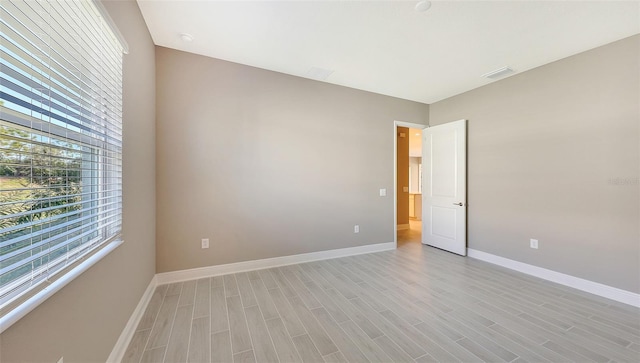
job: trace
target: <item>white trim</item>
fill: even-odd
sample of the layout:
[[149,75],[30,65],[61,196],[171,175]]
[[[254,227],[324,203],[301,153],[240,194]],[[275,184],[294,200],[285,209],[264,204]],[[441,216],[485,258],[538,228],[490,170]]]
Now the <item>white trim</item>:
[[495,255],[472,249],[468,249],[468,256],[480,260],[504,267],[546,280],[570,287],[633,306],[640,307],[640,294],[635,293],[573,276],[528,264]]
[[37,307],[51,296],[60,290],[95,264],[114,250],[123,243],[123,239],[118,239],[109,243],[103,247],[97,252],[67,272],[34,295],[6,314],[0,317],[0,334],[20,319]]
[[419,129],[424,129],[430,127],[429,125],[400,121],[396,121],[398,120],[394,121],[394,126],[399,127],[403,127]]
[[389,242],[360,246],[294,255],[255,260],[184,270],[168,272],[156,274],[158,285],[176,282],[185,281],[208,277],[262,269],[327,259],[392,250],[396,248],[394,242]]
[[120,31],[118,27],[111,17],[108,11],[103,5],[101,0],[94,0],[93,3],[96,7],[100,14],[103,18],[105,22],[109,27],[120,44],[122,48],[123,54],[129,54],[129,47],[127,42],[125,38]]
[[397,230],[406,230],[410,229],[410,224],[401,224],[397,225]]
[[123,359],[127,348],[146,309],[157,286],[157,276],[154,275],[127,323],[113,348],[106,362],[121,362]]
[[420,124],[401,121],[395,120],[393,126],[393,219],[393,228],[394,248],[397,248],[397,233],[398,229],[397,220],[397,127],[403,127],[423,129],[430,127],[428,125]]
[[128,346],[157,286],[175,282],[185,281],[208,277],[262,269],[335,258],[392,250],[396,248],[395,242],[382,243],[323,251],[287,256],[256,260],[177,271],[156,274],[152,279],[127,323],[106,362],[121,362]]

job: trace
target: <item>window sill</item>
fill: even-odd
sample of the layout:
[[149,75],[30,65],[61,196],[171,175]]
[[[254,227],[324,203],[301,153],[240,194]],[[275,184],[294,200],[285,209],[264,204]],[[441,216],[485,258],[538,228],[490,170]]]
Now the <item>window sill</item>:
[[123,243],[123,239],[116,239],[106,245],[59,278],[24,302],[4,315],[0,317],[0,334],[6,330],[16,322],[37,307],[51,296],[60,290],[65,286],[102,259],[118,247]]

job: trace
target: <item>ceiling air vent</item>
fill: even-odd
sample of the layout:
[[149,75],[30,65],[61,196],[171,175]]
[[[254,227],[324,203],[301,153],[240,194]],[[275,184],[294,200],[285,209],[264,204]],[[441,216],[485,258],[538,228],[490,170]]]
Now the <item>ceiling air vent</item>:
[[312,67],[306,72],[306,76],[313,79],[322,81],[326,81],[329,77],[334,71],[335,70],[330,70],[316,67]]
[[514,72],[514,70],[508,67],[503,67],[487,73],[482,75],[481,77],[492,79],[497,79],[505,76]]

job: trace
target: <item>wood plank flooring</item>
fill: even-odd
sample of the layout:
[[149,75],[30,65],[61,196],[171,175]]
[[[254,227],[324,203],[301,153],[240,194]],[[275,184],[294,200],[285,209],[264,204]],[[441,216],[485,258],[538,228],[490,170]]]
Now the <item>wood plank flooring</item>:
[[405,241],[397,250],[215,277],[157,287],[126,353],[124,362],[468,362],[640,362],[640,309],[635,308],[468,258],[459,257],[440,250]]

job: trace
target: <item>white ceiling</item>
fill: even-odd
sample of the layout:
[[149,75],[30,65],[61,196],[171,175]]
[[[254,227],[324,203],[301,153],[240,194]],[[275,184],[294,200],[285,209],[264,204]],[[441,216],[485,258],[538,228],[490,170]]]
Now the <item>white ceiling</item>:
[[[610,2],[572,1],[434,1],[430,11],[422,13],[414,11],[414,1],[239,1],[137,0],[155,44],[194,53],[311,79],[312,67],[334,71],[325,82],[426,103],[431,103],[493,82],[480,75],[505,66],[521,72],[640,32],[640,1]],[[191,43],[180,40],[179,33],[190,33],[194,38]]]

